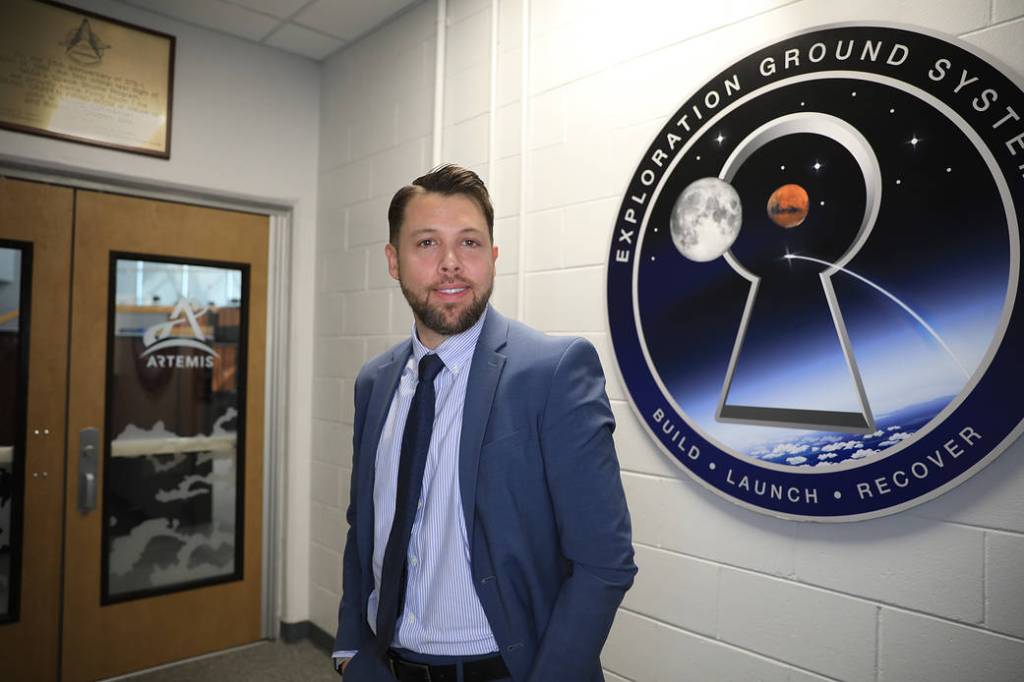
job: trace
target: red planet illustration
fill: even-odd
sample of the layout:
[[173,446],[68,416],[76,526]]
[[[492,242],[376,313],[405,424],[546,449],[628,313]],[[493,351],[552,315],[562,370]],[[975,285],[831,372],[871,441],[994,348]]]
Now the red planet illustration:
[[767,209],[768,216],[777,225],[784,228],[792,228],[801,224],[807,217],[809,205],[809,198],[805,189],[798,184],[785,184],[774,191],[768,200]]

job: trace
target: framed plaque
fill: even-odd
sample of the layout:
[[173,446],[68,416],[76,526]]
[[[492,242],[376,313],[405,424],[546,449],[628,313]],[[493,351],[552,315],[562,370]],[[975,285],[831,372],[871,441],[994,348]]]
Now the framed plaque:
[[171,118],[175,37],[53,2],[38,0],[5,0],[0,5],[0,127],[9,129],[162,158],[170,158]]

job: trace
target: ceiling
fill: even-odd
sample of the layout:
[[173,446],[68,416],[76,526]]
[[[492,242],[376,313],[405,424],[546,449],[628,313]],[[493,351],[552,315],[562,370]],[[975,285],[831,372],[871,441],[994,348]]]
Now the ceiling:
[[420,0],[119,0],[122,2],[195,25],[235,36],[319,61],[340,48],[364,35]]

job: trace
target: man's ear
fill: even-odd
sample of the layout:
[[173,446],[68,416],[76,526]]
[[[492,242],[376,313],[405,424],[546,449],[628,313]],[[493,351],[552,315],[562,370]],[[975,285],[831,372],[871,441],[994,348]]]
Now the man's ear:
[[400,279],[399,274],[398,251],[390,242],[385,245],[384,250],[388,265],[388,270],[391,277],[397,281]]

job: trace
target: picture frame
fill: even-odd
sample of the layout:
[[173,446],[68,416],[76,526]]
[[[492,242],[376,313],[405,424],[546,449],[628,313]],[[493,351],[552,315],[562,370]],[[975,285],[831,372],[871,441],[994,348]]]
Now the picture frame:
[[48,0],[7,0],[0,5],[0,128],[169,160],[171,144],[174,63],[176,43],[174,36]]

